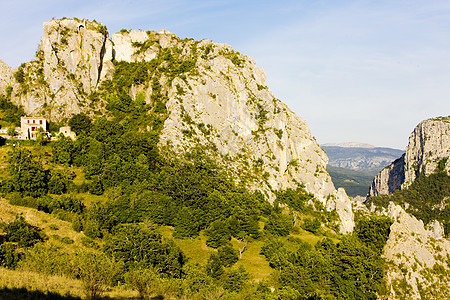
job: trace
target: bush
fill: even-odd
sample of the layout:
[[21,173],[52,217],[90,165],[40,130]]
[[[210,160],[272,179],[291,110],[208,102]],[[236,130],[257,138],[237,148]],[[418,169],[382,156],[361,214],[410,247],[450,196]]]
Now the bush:
[[26,254],[25,259],[21,264],[22,268],[44,274],[53,275],[63,275],[73,277],[73,257],[69,254],[61,250],[61,248],[51,243],[38,243]]
[[32,246],[38,242],[46,240],[46,236],[41,230],[41,229],[26,222],[23,216],[16,216],[15,220],[8,224],[4,225],[4,230],[6,233],[6,240],[9,242],[16,242],[19,247],[28,247]]
[[226,222],[218,220],[211,223],[210,227],[206,232],[208,236],[206,242],[207,245],[214,248],[217,248],[227,243],[231,238],[231,234]]
[[38,209],[38,200],[32,197],[27,196],[23,196],[18,192],[14,192],[7,194],[5,198],[8,200],[9,204],[14,205],[28,207],[36,209]]
[[126,283],[138,291],[140,298],[144,299],[145,298],[149,298],[153,292],[151,287],[152,283],[156,281],[158,277],[156,272],[152,269],[133,269],[124,274],[124,278]]
[[88,133],[90,130],[92,126],[92,121],[89,116],[83,113],[79,113],[74,115],[73,115],[68,122],[68,124],[73,132],[75,132],[77,136],[78,136],[84,133]]
[[9,269],[15,269],[22,256],[19,252],[16,251],[17,248],[15,244],[9,243],[4,243],[0,245],[0,265],[1,267],[5,267]]
[[321,227],[321,222],[316,218],[305,218],[301,227],[305,230],[308,231],[309,231],[315,234],[318,232]]
[[274,235],[281,236],[285,236],[289,235],[290,231],[293,227],[293,217],[289,215],[284,214],[272,213],[269,217],[264,227],[264,229]]
[[242,265],[240,265],[237,269],[233,269],[229,271],[225,280],[224,285],[223,285],[225,289],[236,292],[240,291],[247,282],[249,278],[249,274],[248,273]]
[[171,241],[166,242],[162,240],[162,236],[151,229],[147,228],[143,228],[138,225],[133,224],[131,225],[119,225],[111,237],[107,239],[104,245],[104,252],[122,261],[128,269],[136,266],[140,266],[145,268],[152,267],[159,273],[163,273],[171,277],[178,278],[182,277],[182,268],[186,260],[185,256],[178,247]]
[[221,262],[225,267],[229,267],[236,263],[238,261],[239,257],[238,255],[238,251],[234,249],[231,245],[227,245],[220,247],[218,250],[218,255],[219,259]]
[[76,254],[75,263],[75,271],[83,283],[83,287],[88,298],[91,299],[99,299],[108,286],[112,284],[114,278],[120,271],[121,265],[112,259],[101,253],[85,251],[86,252],[80,252]]

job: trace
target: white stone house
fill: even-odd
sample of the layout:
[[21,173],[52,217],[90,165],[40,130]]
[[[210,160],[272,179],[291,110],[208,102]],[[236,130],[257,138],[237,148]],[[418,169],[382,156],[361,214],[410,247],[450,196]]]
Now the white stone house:
[[46,119],[42,117],[21,117],[21,128],[19,136],[19,139],[23,139],[26,140],[30,139],[35,140],[39,131],[37,129],[42,128],[44,132],[48,133],[48,124]]
[[73,140],[75,140],[76,136],[75,132],[71,131],[71,128],[68,126],[64,126],[66,127],[60,127],[59,132],[59,134],[63,134],[65,137],[69,137]]

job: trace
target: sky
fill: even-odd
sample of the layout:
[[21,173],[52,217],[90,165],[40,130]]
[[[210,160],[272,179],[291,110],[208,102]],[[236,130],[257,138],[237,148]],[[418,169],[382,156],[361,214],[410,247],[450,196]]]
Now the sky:
[[54,18],[73,17],[95,20],[107,26],[110,35],[123,29],[168,30],[181,38],[208,39],[214,42],[230,44],[235,50],[253,58],[258,66],[263,68],[267,77],[267,84],[276,97],[288,105],[292,111],[306,120],[313,135],[319,143],[356,141],[386,147],[405,149],[410,134],[420,121],[434,117],[450,115],[450,1],[424,0],[358,0],[279,0],[275,1],[231,0],[198,1],[176,0],[92,0],[88,1],[56,0],[0,0],[0,59],[12,67],[33,60],[42,35],[42,23]]

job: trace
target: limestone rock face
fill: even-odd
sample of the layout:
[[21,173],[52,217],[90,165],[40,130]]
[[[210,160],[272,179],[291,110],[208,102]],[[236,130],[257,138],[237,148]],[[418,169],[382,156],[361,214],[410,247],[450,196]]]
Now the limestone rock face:
[[450,117],[441,117],[423,121],[414,129],[409,138],[409,143],[403,156],[381,171],[375,178],[370,189],[369,196],[376,196],[390,193],[403,188],[407,188],[416,179],[420,172],[424,172],[426,176],[436,171],[439,163],[444,159],[445,163],[444,170],[450,172],[450,160],[448,159],[450,155]]
[[13,69],[4,62],[1,59],[0,61],[0,91],[4,91],[9,84],[10,86],[10,84],[13,79]]
[[[331,209],[337,209],[336,201],[340,202],[339,207],[350,208],[341,225],[341,231],[346,232],[353,230],[353,218],[350,201],[344,191],[337,192],[326,170],[327,156],[312,136],[305,121],[296,115],[284,104],[273,96],[272,92],[265,85],[265,73],[251,58],[242,56],[239,66],[221,54],[212,59],[198,59],[197,66],[202,77],[189,77],[184,81],[178,78],[173,81],[167,105],[169,115],[160,138],[161,145],[169,143],[181,152],[188,151],[195,139],[200,144],[216,148],[228,169],[239,178],[247,178],[246,185],[254,189],[262,189],[271,200],[273,196],[272,190],[294,188],[299,183],[304,184],[308,192],[312,193]],[[232,48],[225,44],[214,44],[206,39],[199,43],[198,47],[213,45],[212,55],[233,52]],[[191,139],[186,135],[186,131],[192,132],[195,137]],[[176,85],[184,91],[181,96],[177,90]],[[204,134],[205,128],[208,133]]]
[[[72,19],[46,21],[43,26],[43,34],[38,52],[35,60],[24,64],[14,70],[14,74],[20,72],[22,80],[18,81],[12,75],[3,80],[3,85],[13,87],[12,101],[23,106],[26,113],[33,116],[43,116],[53,121],[59,121],[63,118],[87,109],[88,99],[92,93],[96,91],[99,83],[113,71],[112,54],[107,55],[108,60],[104,60],[109,40],[107,40],[108,34],[105,27],[99,23]],[[0,74],[5,74],[1,69]]]
[[448,283],[450,279],[450,268],[446,261],[450,258],[450,241],[442,238],[438,239],[433,238],[425,228],[423,222],[417,219],[404,211],[399,205],[395,205],[391,202],[387,212],[388,216],[394,219],[388,241],[385,246],[383,255],[387,260],[388,271],[386,277],[386,285],[388,288],[388,299],[403,299],[406,297],[409,299],[442,299],[441,296],[450,294],[450,287]]
[[132,85],[130,93],[132,98],[136,98],[137,94],[144,95],[148,104],[152,104],[152,84],[162,85],[168,115],[160,136],[160,147],[168,145],[178,153],[190,151],[194,146],[201,146],[226,167],[230,174],[252,189],[262,190],[270,200],[274,200],[274,191],[302,185],[329,209],[336,209],[341,215],[341,232],[350,232],[353,228],[353,215],[350,201],[344,191],[336,191],[326,168],[328,158],[312,136],[306,122],[275,97],[266,84],[266,75],[251,58],[234,51],[229,45],[208,41],[182,40],[168,31],[122,31],[109,38],[106,28],[99,23],[72,19],[62,19],[44,23],[44,33],[36,59],[14,70],[23,74],[24,80],[16,81],[8,67],[0,65],[0,82],[13,87],[13,101],[23,105],[27,114],[47,117],[52,121],[59,121],[81,111],[89,112],[104,110],[105,103],[95,97],[101,83],[107,79],[111,79],[116,67],[112,61],[139,62],[151,62],[162,55],[167,58],[158,60],[155,72],[172,68],[179,62],[171,58],[175,55],[184,62],[177,66],[177,76],[168,78],[163,71],[150,82]]

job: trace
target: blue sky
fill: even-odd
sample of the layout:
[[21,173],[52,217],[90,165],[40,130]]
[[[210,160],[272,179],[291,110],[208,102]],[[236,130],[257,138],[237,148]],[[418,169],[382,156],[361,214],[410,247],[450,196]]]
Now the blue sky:
[[42,23],[53,18],[72,17],[94,19],[106,25],[111,35],[121,29],[168,30],[183,38],[206,39],[230,44],[234,49],[255,59],[256,63],[266,71],[268,87],[298,115],[305,119],[319,143],[355,141],[402,149],[406,147],[409,135],[415,126],[424,119],[450,114],[450,1],[417,0],[399,1],[280,0],[276,1],[236,1],[232,0],[212,1],[155,0],[151,1],[123,0],[60,1],[48,0],[32,1],[0,0],[0,59],[14,67],[33,59],[42,34]]

